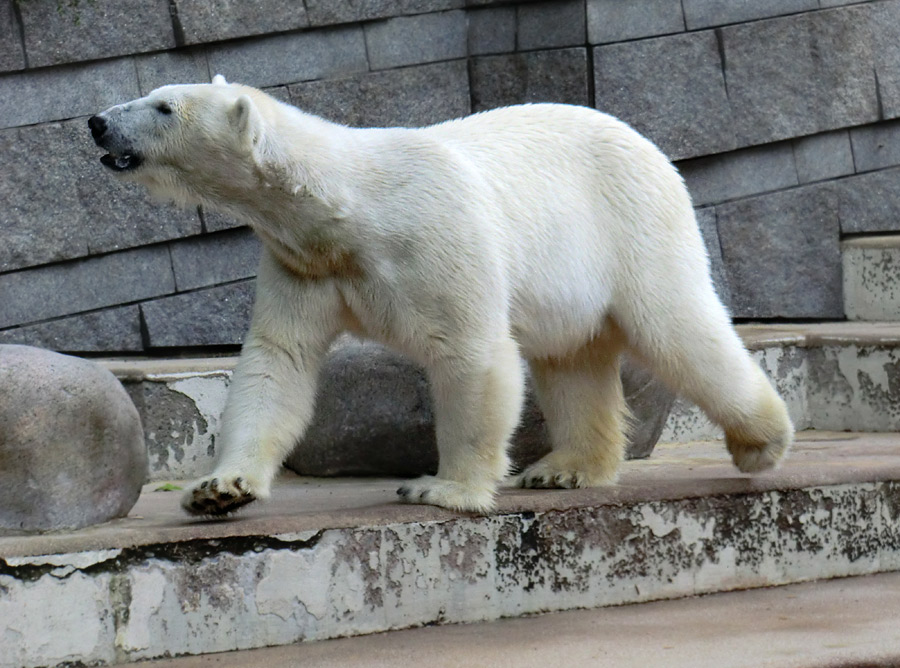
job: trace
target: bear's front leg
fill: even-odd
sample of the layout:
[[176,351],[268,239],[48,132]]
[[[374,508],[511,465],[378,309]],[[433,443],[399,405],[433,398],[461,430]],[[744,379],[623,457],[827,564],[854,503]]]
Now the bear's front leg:
[[429,369],[434,406],[439,462],[437,475],[420,477],[401,486],[398,493],[402,501],[440,506],[448,509],[483,513],[492,510],[497,486],[507,475],[509,470],[508,443],[519,420],[524,394],[524,374],[516,343],[509,337],[485,347],[491,352],[487,360],[456,359],[440,363]]
[[216,466],[213,472],[190,485],[183,496],[182,506],[189,514],[213,516],[227,514],[257,499],[269,497],[271,484],[284,460],[304,433],[312,417],[318,373],[329,346],[340,328],[340,299],[333,285],[326,281],[304,282],[290,274],[268,254],[264,253],[257,281],[257,294],[251,328],[229,390],[220,432]]

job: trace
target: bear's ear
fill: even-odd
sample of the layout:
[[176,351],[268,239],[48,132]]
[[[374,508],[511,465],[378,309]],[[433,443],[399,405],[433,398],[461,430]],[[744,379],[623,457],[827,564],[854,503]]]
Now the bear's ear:
[[237,135],[244,146],[250,149],[257,144],[262,132],[262,119],[256,106],[248,95],[241,95],[229,111],[229,117]]
[[223,75],[217,73],[212,80],[212,84],[221,86],[228,85],[228,83]]

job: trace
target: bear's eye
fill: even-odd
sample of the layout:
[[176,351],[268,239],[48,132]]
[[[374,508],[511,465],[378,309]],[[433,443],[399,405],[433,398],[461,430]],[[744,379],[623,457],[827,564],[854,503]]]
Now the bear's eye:
[[155,106],[156,110],[163,114],[168,115],[172,113],[172,108],[168,103],[164,102],[160,102]]

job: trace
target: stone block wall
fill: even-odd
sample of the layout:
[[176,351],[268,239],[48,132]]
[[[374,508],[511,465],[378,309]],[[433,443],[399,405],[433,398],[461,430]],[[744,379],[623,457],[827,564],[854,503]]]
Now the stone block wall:
[[753,3],[722,0],[570,0],[513,2],[494,0],[257,0],[0,0],[0,341],[85,353],[167,353],[237,346],[247,326],[260,244],[249,231],[224,217],[198,209],[186,211],[152,202],[138,188],[120,184],[103,171],[86,127],[86,117],[110,105],[137,97],[166,82],[208,82],[214,74],[262,88],[284,100],[335,121],[363,126],[427,124],[507,104],[543,100],[591,106],[621,117],[654,140],[681,169],[695,202],[720,292],[737,319],[843,319],[840,241],[846,235],[900,231],[900,0],[761,0]]

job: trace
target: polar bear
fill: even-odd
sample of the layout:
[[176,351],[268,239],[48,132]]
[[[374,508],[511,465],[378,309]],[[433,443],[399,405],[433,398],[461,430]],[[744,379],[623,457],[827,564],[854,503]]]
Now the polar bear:
[[246,221],[264,242],[252,322],[225,404],[216,469],[187,488],[182,506],[191,514],[220,515],[267,496],[277,471],[311,420],[319,369],[332,341],[343,331],[380,341],[408,355],[427,370],[433,396],[439,457],[438,474],[408,481],[397,491],[403,501],[483,513],[493,507],[497,487],[509,473],[507,443],[518,422],[523,399],[523,359],[529,364],[552,441],[552,451],[513,479],[522,487],[571,489],[614,482],[623,456],[627,416],[619,375],[619,355],[626,348],[723,427],[734,464],[745,473],[776,466],[793,440],[793,428],[784,403],[744,348],[714,290],[707,255],[683,180],[661,151],[623,122],[593,109],[557,104],[514,105],[423,128],[358,129],[337,125],[217,76],[211,84],[163,86],[143,98],[110,108],[88,120],[95,141],[107,152],[100,161],[120,177],[143,184],[157,197],[214,208]]

